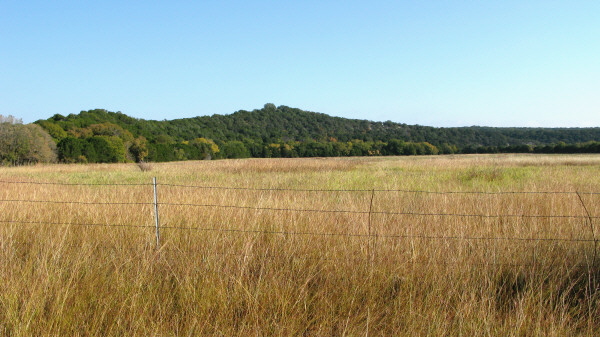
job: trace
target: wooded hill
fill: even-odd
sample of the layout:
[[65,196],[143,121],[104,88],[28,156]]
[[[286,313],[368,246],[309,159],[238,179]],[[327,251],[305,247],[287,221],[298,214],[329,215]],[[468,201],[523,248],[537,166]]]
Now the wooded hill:
[[398,155],[489,152],[600,152],[600,128],[526,128],[466,127],[439,128],[406,124],[341,118],[284,106],[265,104],[264,108],[251,111],[241,110],[228,115],[218,115],[158,121],[133,118],[119,112],[111,112],[101,109],[84,111],[66,116],[56,115],[46,120],[36,121],[56,140],[59,159],[66,162],[110,162],[130,160],[162,161],[216,158],[344,156],[379,155]]

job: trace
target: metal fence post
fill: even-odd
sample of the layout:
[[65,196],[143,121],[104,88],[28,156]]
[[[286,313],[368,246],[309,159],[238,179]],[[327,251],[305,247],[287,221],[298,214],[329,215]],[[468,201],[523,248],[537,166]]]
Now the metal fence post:
[[375,243],[372,232],[371,220],[372,216],[373,208],[373,202],[375,193],[375,189],[374,188],[371,192],[369,208],[368,213],[368,237],[367,254],[370,261],[372,267],[375,255]]
[[158,203],[157,188],[157,184],[156,177],[153,177],[153,181],[154,199],[154,205],[155,221],[156,241],[156,248],[158,249],[160,246],[160,240],[159,219]]

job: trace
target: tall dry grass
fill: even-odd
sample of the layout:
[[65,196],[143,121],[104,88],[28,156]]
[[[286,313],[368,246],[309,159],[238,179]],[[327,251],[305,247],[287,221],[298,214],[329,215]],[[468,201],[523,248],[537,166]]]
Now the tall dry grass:
[[[594,241],[600,235],[596,217],[600,216],[600,194],[600,156],[448,156],[399,158],[288,159],[211,161],[155,164],[151,172],[142,172],[134,165],[59,165],[5,168],[0,171],[0,329],[0,336],[111,335],[169,336],[182,335],[246,336],[251,335],[319,336],[394,335],[550,335],[596,335],[600,324],[600,255]],[[162,244],[156,249],[151,179],[158,177]],[[26,184],[21,182],[52,182],[64,185]],[[488,192],[484,193],[423,193],[428,192]],[[503,193],[499,192],[552,192],[569,193]]]

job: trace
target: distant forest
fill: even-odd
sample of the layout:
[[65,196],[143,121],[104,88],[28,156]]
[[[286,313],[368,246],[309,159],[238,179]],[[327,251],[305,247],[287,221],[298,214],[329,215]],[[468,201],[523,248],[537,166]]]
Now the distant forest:
[[[250,111],[241,110],[231,114],[158,121],[133,118],[119,112],[112,112],[101,109],[91,110],[65,116],[58,114],[29,126],[0,119],[0,163],[14,163],[58,160],[66,163],[148,161],[154,162],[188,160],[231,158],[322,157],[349,156],[426,155],[465,153],[600,153],[600,128],[526,128],[466,127],[440,128],[406,124],[341,118],[268,103],[263,108]],[[55,155],[36,156],[13,153],[17,146],[14,139],[10,140],[9,135],[21,134],[23,139],[35,134],[38,140],[51,138],[54,143],[48,146]],[[40,131],[49,135],[40,136]],[[30,140],[28,147],[33,148]]]

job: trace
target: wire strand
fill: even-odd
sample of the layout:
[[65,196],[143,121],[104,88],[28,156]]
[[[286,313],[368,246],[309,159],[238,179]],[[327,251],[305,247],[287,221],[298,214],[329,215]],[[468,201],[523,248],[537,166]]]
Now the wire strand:
[[[160,183],[156,186],[207,189],[230,190],[263,191],[284,191],[307,192],[388,192],[411,193],[438,194],[476,194],[491,195],[514,194],[575,194],[600,195],[600,192],[554,191],[498,191],[494,192],[486,191],[439,191],[417,190],[395,189],[307,189],[285,188],[265,188],[243,187],[219,186],[188,185],[184,184],[178,184]],[[55,185],[64,186],[154,186],[150,183],[73,183],[51,182],[25,181],[14,181],[0,180],[0,183],[13,184]]]

